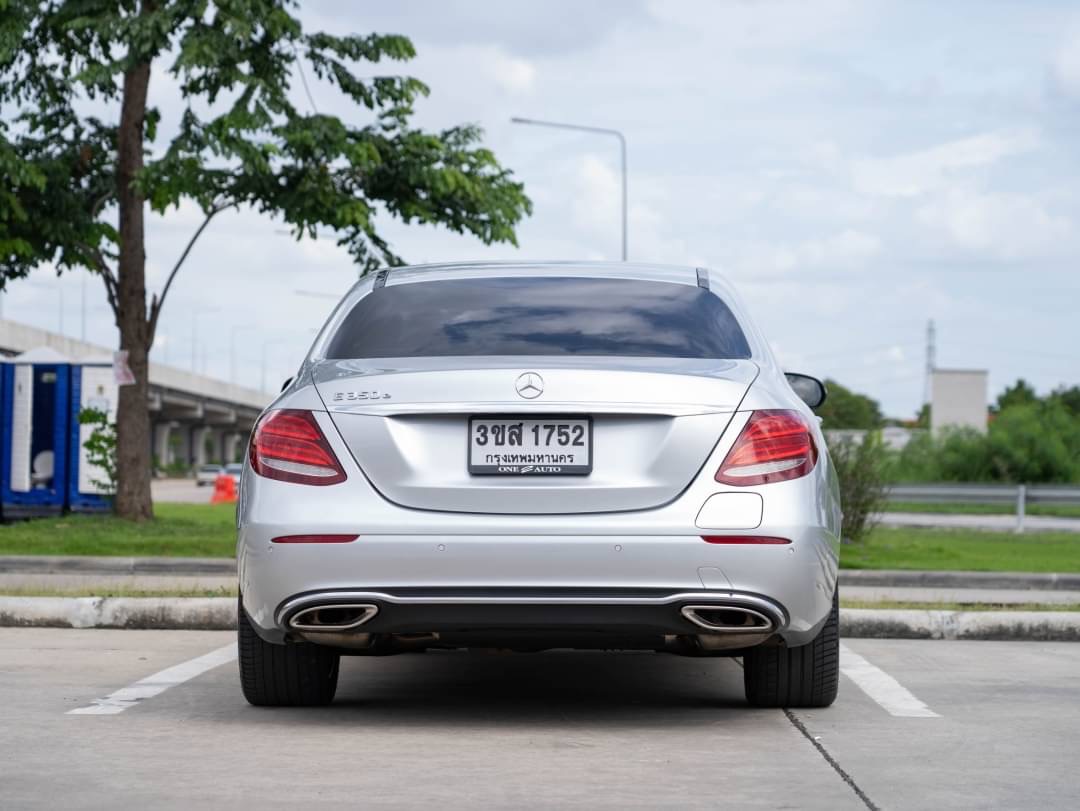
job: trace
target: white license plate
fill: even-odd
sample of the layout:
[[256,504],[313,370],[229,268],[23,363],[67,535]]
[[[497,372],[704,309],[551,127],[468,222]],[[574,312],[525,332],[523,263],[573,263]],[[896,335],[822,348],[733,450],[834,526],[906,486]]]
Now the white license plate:
[[538,417],[534,418],[474,417],[469,420],[468,449],[468,471],[475,475],[588,475],[592,469],[592,418]]

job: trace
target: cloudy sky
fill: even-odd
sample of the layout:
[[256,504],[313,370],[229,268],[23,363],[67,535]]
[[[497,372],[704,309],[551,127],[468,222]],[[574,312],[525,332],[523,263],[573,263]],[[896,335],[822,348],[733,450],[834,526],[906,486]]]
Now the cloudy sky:
[[[992,395],[1020,375],[1042,390],[1080,381],[1080,236],[1080,5],[1064,2],[790,2],[399,0],[391,2],[304,2],[302,18],[308,29],[397,32],[411,36],[420,55],[401,69],[426,81],[433,92],[418,108],[417,122],[431,128],[473,121],[486,130],[486,142],[526,185],[535,213],[519,230],[520,246],[489,246],[442,231],[386,225],[397,252],[414,262],[483,258],[538,259],[618,259],[620,242],[618,152],[613,139],[512,125],[514,115],[621,129],[629,141],[630,259],[707,266],[724,271],[736,284],[788,369],[833,377],[880,400],[889,415],[911,416],[922,401],[926,323],[936,321],[939,367],[989,368]],[[227,377],[247,385],[260,386],[265,353],[269,388],[289,375],[333,301],[354,280],[355,270],[331,236],[297,244],[273,221],[242,212],[218,218],[196,247],[170,294],[154,354],[155,360]],[[59,283],[46,270],[12,286],[3,301],[4,316],[81,336],[83,279],[75,274]],[[197,210],[182,209],[153,220],[147,240],[151,284],[159,286],[199,219]],[[86,338],[114,344],[115,330],[96,280],[86,284]],[[178,109],[171,82],[159,72],[151,80],[151,98],[169,118]],[[338,96],[317,83],[311,90],[318,110],[361,120]],[[297,81],[296,104],[308,105]]]

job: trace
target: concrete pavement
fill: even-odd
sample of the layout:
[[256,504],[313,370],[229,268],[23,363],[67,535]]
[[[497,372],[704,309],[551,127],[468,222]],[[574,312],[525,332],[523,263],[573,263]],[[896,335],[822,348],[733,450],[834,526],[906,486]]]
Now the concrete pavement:
[[[787,712],[746,707],[738,660],[685,658],[653,654],[560,653],[489,655],[458,653],[343,659],[338,699],[329,709],[252,709],[242,700],[230,651],[235,637],[227,633],[5,629],[0,632],[0,693],[5,699],[4,735],[0,737],[0,778],[5,806],[24,809],[125,807],[290,808],[315,804],[388,808],[658,808],[1071,808],[1080,794],[1080,775],[1073,763],[1080,738],[1073,711],[1080,703],[1080,646],[1068,644],[857,640],[846,642],[840,697],[831,709]],[[127,695],[144,695],[113,714],[67,715],[162,671],[170,676]],[[217,651],[207,666],[185,664]]]

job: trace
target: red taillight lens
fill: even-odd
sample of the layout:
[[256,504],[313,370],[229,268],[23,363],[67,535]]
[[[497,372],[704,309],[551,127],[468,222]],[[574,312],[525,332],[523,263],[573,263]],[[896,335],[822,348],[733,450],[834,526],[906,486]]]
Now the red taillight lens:
[[271,543],[288,543],[311,544],[336,543],[349,543],[354,541],[360,536],[353,534],[302,534],[298,535],[277,536],[271,539]]
[[754,412],[716,474],[716,481],[735,486],[750,486],[789,480],[808,474],[816,464],[817,452],[809,425],[799,412],[791,410],[763,410]]
[[790,539],[774,536],[740,535],[705,535],[701,538],[708,543],[712,544],[733,545],[753,544],[754,545],[783,545],[792,543]]
[[251,466],[258,475],[287,482],[314,485],[329,485],[339,483],[347,479],[344,471],[311,412],[300,410],[280,410],[267,413],[257,423],[251,440],[249,452]]

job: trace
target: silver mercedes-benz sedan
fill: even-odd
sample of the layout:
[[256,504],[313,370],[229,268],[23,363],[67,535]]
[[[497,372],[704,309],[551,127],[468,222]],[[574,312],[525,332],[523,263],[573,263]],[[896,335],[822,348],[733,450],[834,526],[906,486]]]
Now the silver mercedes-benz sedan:
[[386,269],[359,282],[337,306],[292,382],[260,417],[250,439],[238,507],[239,657],[243,695],[254,705],[323,705],[334,698],[340,656],[393,654],[451,648],[648,650],[694,656],[741,656],[747,701],[756,706],[826,707],[836,696],[838,677],[837,561],[841,518],[837,483],[812,406],[824,400],[824,387],[812,377],[784,373],[732,289],[718,273],[701,269],[628,264],[473,264]]

